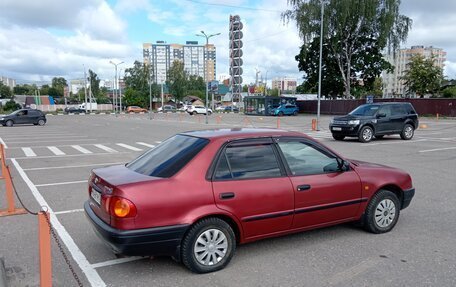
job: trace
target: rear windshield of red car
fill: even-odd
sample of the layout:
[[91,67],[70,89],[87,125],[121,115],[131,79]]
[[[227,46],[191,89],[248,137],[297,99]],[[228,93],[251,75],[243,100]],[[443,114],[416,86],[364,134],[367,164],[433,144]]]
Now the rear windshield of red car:
[[154,148],[150,150],[126,165],[129,169],[142,174],[155,177],[167,178],[172,176],[178,172],[206,146],[209,142],[209,140],[200,138],[182,135],[175,135]]

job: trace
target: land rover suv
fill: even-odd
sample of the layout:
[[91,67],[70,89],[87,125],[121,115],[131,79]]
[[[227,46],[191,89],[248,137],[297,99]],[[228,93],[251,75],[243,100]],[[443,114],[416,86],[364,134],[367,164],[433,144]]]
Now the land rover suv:
[[413,138],[414,132],[418,127],[419,123],[418,116],[413,106],[409,103],[399,103],[391,102],[389,103],[378,103],[361,105],[352,111],[347,115],[340,117],[335,117],[330,123],[329,127],[333,137],[336,140],[342,140],[346,137],[357,137],[360,142],[370,142],[374,137],[380,139],[386,135],[391,135],[398,134],[404,140],[409,140]]

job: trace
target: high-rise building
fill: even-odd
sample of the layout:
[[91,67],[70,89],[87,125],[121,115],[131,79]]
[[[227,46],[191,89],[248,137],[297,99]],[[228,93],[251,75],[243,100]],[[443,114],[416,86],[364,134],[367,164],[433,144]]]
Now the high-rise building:
[[296,90],[297,84],[297,80],[294,78],[289,78],[283,77],[285,78],[274,78],[272,81],[272,89],[277,89],[280,91],[288,91],[295,92]]
[[395,54],[392,53],[385,56],[386,60],[390,62],[395,68],[393,73],[382,72],[383,90],[383,97],[387,98],[399,96],[400,97],[404,97],[407,93],[403,78],[408,68],[407,66],[413,56],[420,55],[427,59],[434,57],[434,65],[443,69],[445,65],[444,63],[446,59],[446,53],[443,49],[430,46],[429,47],[419,46],[413,46],[409,49],[398,49]]
[[0,76],[0,83],[1,81],[4,85],[8,86],[11,90],[16,86],[16,80],[14,79],[2,76]]
[[201,76],[206,82],[211,81],[216,79],[216,48],[213,44],[203,45],[199,45],[197,41],[187,41],[185,45],[177,44],[168,44],[163,41],[158,41],[154,44],[150,43],[143,43],[143,53],[144,63],[151,66],[152,79],[156,83],[164,83],[167,79],[167,74],[169,69],[174,61],[178,60],[183,62],[185,71],[191,75]]

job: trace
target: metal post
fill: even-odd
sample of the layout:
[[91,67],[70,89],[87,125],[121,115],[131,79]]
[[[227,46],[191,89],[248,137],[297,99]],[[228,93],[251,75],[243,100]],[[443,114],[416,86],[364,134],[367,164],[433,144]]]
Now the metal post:
[[115,103],[115,113],[117,117],[117,96],[116,98],[118,86],[117,75],[117,66],[123,64],[121,63],[125,63],[123,61],[119,63],[117,63],[117,64],[111,61],[109,62],[115,66],[115,95],[114,93],[115,97],[114,101]]
[[84,84],[85,100],[84,105],[85,113],[87,113],[87,80],[85,66],[83,63],[84,71]]
[[118,113],[122,113],[123,109],[122,104],[122,94],[120,82],[120,77],[122,69],[120,69],[119,72],[119,80],[118,78],[119,86],[118,88],[119,90],[120,108],[120,112]]
[[152,118],[152,90],[151,92],[152,84],[152,80],[150,76],[149,79],[149,89],[150,87],[149,94],[149,105],[150,103],[149,112],[149,120],[153,119]]
[[205,123],[208,124],[208,99],[208,83],[206,71],[206,62],[207,64],[206,57],[206,50],[208,46],[209,37],[210,38],[221,34],[219,33],[208,35],[203,31],[201,31],[201,34],[203,35],[197,34],[196,35],[196,36],[205,37],[206,39],[206,45],[203,51],[203,66],[204,80],[206,87],[206,102],[205,106],[206,108]]
[[163,85],[163,80],[161,83],[161,104],[162,110],[163,112],[164,100]]
[[321,92],[321,88],[322,68],[322,55],[323,37],[324,9],[324,4],[323,0],[322,0],[321,7],[321,20],[320,39],[320,46],[319,65],[319,71],[318,90],[318,96],[317,115],[317,131],[319,131],[320,121],[320,110]]

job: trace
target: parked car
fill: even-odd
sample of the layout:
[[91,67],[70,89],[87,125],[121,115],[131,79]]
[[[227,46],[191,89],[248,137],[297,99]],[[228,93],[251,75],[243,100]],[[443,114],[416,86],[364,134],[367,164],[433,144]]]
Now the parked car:
[[224,111],[227,112],[233,112],[237,113],[239,112],[239,108],[235,106],[226,106]]
[[[189,108],[188,106],[187,112],[192,115],[201,114],[206,114],[206,107],[202,106],[190,106]],[[207,112],[209,116],[210,115],[212,114],[212,110],[209,108],[207,108]]]
[[148,112],[148,110],[140,107],[138,106],[128,106],[127,108],[127,112],[129,113],[131,112],[135,113],[144,112]]
[[235,128],[187,132],[175,135],[127,164],[101,168],[93,170],[89,178],[88,199],[84,205],[85,212],[95,231],[115,253],[129,255],[170,255],[194,272],[203,273],[220,270],[228,264],[235,252],[236,245],[276,236],[353,221],[361,223],[368,232],[383,233],[391,231],[398,221],[400,211],[409,205],[415,192],[410,175],[396,168],[344,158],[336,152],[302,133],[272,129],[239,129]]
[[271,114],[275,116],[293,115],[295,116],[299,113],[299,109],[296,105],[290,104],[283,104],[278,107],[271,110]]
[[0,124],[10,127],[16,124],[31,124],[43,126],[46,122],[46,117],[44,113],[40,110],[32,109],[21,109],[15,111],[8,115],[0,115]]
[[67,114],[73,113],[75,114],[86,113],[85,109],[84,109],[77,107],[68,107],[64,109],[64,113]]
[[176,108],[174,106],[170,105],[165,105],[162,107],[158,108],[158,110],[156,111],[165,113],[170,112],[176,112]]
[[409,140],[413,138],[414,132],[419,127],[419,121],[418,116],[413,106],[409,103],[398,103],[393,102],[389,103],[379,103],[362,105],[353,110],[347,115],[340,117],[335,117],[330,123],[329,127],[333,137],[336,140],[342,140],[346,137],[357,137],[360,142],[369,142],[374,138],[380,139],[387,135],[399,134],[403,140]]

